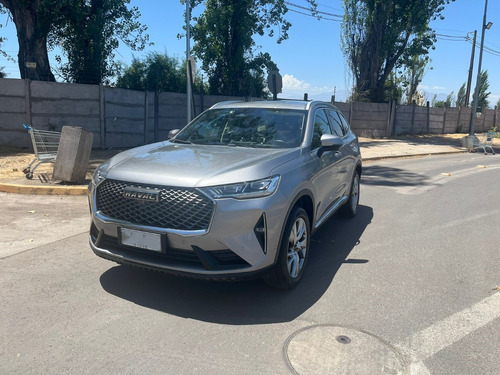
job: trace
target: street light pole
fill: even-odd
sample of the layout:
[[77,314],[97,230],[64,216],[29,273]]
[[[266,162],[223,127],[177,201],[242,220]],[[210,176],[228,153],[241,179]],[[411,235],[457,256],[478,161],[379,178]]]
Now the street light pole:
[[482,33],[480,47],[479,59],[478,64],[478,73],[476,82],[475,93],[475,98],[474,102],[473,111],[471,115],[471,121],[470,128],[469,137],[474,136],[476,121],[476,115],[478,104],[479,88],[480,84],[481,72],[482,59],[483,51],[484,44],[485,30],[491,27],[492,23],[486,23],[487,11],[488,0],[485,0],[485,6],[483,20],[482,29]]

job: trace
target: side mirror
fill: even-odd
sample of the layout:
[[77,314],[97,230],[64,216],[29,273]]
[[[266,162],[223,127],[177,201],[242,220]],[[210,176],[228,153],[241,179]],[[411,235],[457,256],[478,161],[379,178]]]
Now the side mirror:
[[343,144],[342,138],[339,137],[334,135],[328,134],[323,134],[320,139],[321,143],[321,148],[319,149],[318,156],[321,157],[324,152],[331,151],[338,151]]
[[180,129],[172,129],[174,130],[170,130],[168,134],[168,139],[171,139],[172,138],[180,132]]
[[325,152],[326,151],[335,151],[339,149],[343,144],[343,140],[339,137],[334,135],[328,134],[323,134],[320,139],[321,141],[321,145]]

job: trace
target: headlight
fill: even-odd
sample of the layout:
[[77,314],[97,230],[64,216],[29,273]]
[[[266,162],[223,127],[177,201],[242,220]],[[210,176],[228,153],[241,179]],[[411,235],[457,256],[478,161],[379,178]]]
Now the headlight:
[[103,164],[96,169],[92,178],[92,183],[96,186],[103,182],[107,176],[107,169],[106,171],[107,165],[105,164]]
[[246,199],[263,197],[271,195],[277,190],[281,176],[274,176],[260,180],[226,185],[203,188],[200,189],[210,196],[215,199],[224,198]]

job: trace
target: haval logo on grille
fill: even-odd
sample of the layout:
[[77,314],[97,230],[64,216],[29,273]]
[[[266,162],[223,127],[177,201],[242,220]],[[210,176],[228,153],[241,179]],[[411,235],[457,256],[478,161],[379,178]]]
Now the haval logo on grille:
[[129,187],[125,187],[123,194],[123,197],[133,199],[144,201],[148,201],[157,202],[159,201],[160,191],[158,190]]

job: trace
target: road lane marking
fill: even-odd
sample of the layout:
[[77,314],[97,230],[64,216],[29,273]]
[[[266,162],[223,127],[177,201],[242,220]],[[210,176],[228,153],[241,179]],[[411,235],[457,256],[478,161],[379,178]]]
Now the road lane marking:
[[442,350],[459,341],[465,337],[495,320],[500,317],[500,293],[495,293],[472,306],[450,316],[407,338],[395,346],[404,353],[411,358],[410,375],[425,375],[430,373],[423,364],[424,360],[431,357]]
[[423,185],[417,186],[407,186],[396,188],[397,193],[402,194],[408,194],[415,195],[422,194],[448,182],[452,181],[456,179],[466,177],[473,174],[477,173],[481,173],[486,169],[489,171],[493,170],[500,169],[500,165],[496,166],[493,166],[486,168],[486,166],[481,166],[481,168],[476,167],[459,170],[451,172],[440,173],[438,176],[432,178],[427,182]]

